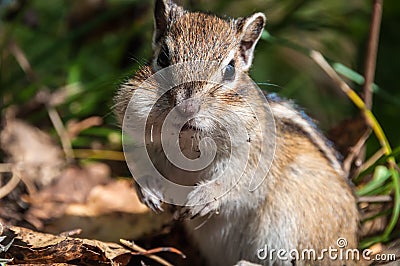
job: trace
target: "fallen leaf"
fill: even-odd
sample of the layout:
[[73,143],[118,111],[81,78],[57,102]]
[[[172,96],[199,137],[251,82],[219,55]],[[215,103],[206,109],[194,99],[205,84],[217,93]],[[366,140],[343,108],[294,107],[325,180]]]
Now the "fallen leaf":
[[20,120],[12,118],[6,118],[6,125],[0,133],[0,144],[1,148],[7,155],[6,161],[12,163],[17,163],[19,167],[20,173],[25,179],[29,179],[40,187],[48,185],[58,177],[65,164],[64,156],[62,151],[59,146],[55,144],[49,135],[39,129]]
[[43,222],[63,216],[69,204],[85,203],[92,189],[100,184],[105,184],[111,181],[110,170],[108,166],[102,163],[92,163],[81,167],[73,165],[65,169],[55,183],[42,189],[32,197],[27,197],[27,200],[31,205],[24,218],[39,229],[43,229]]
[[97,216],[115,212],[134,213],[142,213],[149,210],[145,205],[141,203],[133,187],[133,182],[126,180],[117,180],[108,184],[95,186],[89,193],[86,203],[82,204],[70,204],[65,212],[69,215],[84,216]]
[[41,263],[45,264],[54,263],[67,263],[83,265],[107,265],[111,264],[116,265],[127,265],[132,255],[131,251],[118,244],[86,239],[82,239],[48,234],[36,232],[25,228],[13,226],[4,226],[4,235],[15,240],[4,255],[6,259],[13,259],[12,264],[27,263]]

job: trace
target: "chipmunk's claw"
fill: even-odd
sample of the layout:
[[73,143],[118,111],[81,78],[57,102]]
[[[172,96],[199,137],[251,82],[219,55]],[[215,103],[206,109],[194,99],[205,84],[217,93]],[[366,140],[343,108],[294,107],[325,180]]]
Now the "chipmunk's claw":
[[218,212],[219,205],[219,201],[213,197],[207,196],[207,187],[199,187],[189,193],[185,208],[184,206],[180,211],[180,218],[185,219],[189,218],[193,219],[199,216],[204,216],[211,213]]
[[143,182],[143,178],[140,182],[140,184],[136,183],[135,185],[137,193],[142,203],[146,205],[148,207],[153,211],[157,213],[160,213],[164,211],[162,207],[162,190],[153,182],[155,181],[151,182],[152,179],[147,177],[145,181],[147,182]]
[[153,212],[160,213],[164,211],[161,205],[162,205],[162,201],[156,196],[151,193],[146,192],[146,190],[143,190],[142,193],[141,201],[153,211]]

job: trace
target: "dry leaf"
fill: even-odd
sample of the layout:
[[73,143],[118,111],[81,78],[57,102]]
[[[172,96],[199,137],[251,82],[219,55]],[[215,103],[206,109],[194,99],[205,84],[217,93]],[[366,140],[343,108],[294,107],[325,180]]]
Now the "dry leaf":
[[88,128],[94,127],[95,126],[99,126],[103,123],[103,119],[100,117],[96,116],[92,116],[81,121],[73,120],[68,121],[66,127],[67,131],[71,140],[78,136],[80,132]]
[[100,184],[104,184],[111,181],[109,166],[101,163],[91,163],[83,167],[73,166],[66,168],[55,183],[46,187],[40,191],[32,198],[26,199],[32,204],[25,216],[26,220],[39,229],[43,229],[43,222],[51,219],[58,218],[64,215],[65,211],[69,204],[85,203],[89,194],[93,188]]
[[24,177],[24,179],[29,179],[36,184],[40,186],[45,186],[49,184],[58,177],[65,163],[62,150],[52,140],[49,135],[38,129],[20,120],[12,118],[6,118],[6,125],[0,133],[0,144],[1,148],[8,156],[6,161],[12,163],[18,163],[21,173]]
[[127,265],[132,255],[131,251],[118,244],[103,242],[95,240],[83,239],[40,233],[20,227],[10,226],[4,228],[3,236],[7,237],[14,240],[12,244],[2,257],[9,259],[13,259],[13,263],[17,264],[22,263],[41,263],[45,264],[54,263],[67,263],[83,265],[111,265]]
[[141,203],[134,189],[131,181],[125,180],[117,180],[108,184],[95,186],[90,192],[85,204],[70,204],[65,212],[70,215],[85,216],[97,216],[107,214],[114,212],[134,213],[142,213],[149,210],[146,206]]

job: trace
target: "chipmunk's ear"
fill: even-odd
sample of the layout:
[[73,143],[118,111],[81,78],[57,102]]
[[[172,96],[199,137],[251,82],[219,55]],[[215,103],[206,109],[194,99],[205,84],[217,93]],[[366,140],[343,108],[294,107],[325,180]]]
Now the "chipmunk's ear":
[[256,13],[251,16],[246,18],[239,18],[237,22],[237,30],[239,35],[240,41],[240,55],[244,63],[244,70],[248,70],[252,64],[254,49],[258,41],[261,36],[265,23],[266,19],[265,15],[262,13]]
[[155,27],[153,37],[153,45],[156,45],[159,41],[165,34],[171,21],[172,20],[177,17],[184,13],[183,8],[177,5],[171,0],[156,0],[155,4],[154,15]]

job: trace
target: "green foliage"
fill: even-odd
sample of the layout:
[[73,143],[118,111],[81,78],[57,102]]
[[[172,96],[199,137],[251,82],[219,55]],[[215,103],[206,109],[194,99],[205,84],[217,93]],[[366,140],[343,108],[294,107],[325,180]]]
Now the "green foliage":
[[357,193],[360,196],[373,195],[386,194],[385,191],[387,191],[387,185],[385,186],[386,181],[388,181],[391,176],[391,173],[387,167],[380,165],[375,168],[375,171],[372,180],[366,185],[358,190]]

